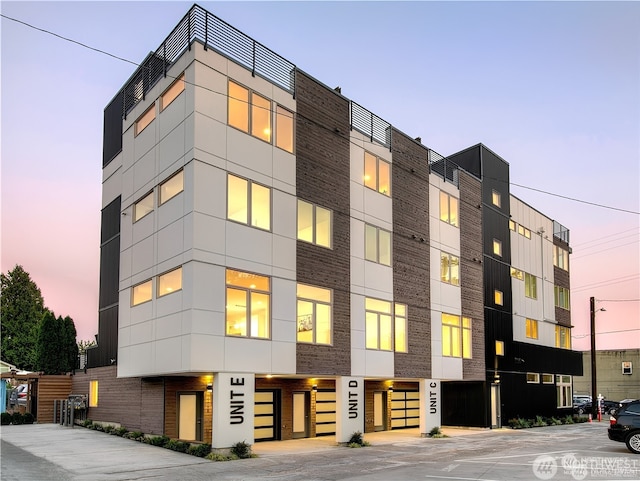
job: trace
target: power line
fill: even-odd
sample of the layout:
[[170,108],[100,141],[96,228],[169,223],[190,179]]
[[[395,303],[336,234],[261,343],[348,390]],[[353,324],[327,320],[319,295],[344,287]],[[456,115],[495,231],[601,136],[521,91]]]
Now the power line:
[[[635,329],[618,330],[614,331],[597,332],[594,334],[598,335],[609,334],[619,333],[630,332],[640,331],[640,327]],[[591,334],[582,334],[578,335],[573,335],[570,337],[574,338],[579,339],[587,337],[590,337]]]
[[572,257],[571,260],[573,261],[587,257],[614,249],[627,246],[630,245],[637,244],[640,240],[635,241],[624,244],[619,245],[610,247],[608,248],[593,252],[582,255],[576,257]]
[[[598,241],[610,237],[618,236],[618,235],[627,233],[628,232],[635,231],[639,229],[639,227],[634,227],[634,228],[623,231],[616,233],[610,234],[606,236],[600,236],[596,239],[573,245],[571,246],[575,249],[578,247]],[[585,248],[589,250],[590,247]],[[629,236],[625,236],[623,237],[627,237]]]
[[640,277],[640,275],[636,274],[635,275],[631,275],[599,282],[587,285],[581,286],[577,288],[572,288],[570,292],[574,293],[596,288],[604,287],[621,283],[629,282]]

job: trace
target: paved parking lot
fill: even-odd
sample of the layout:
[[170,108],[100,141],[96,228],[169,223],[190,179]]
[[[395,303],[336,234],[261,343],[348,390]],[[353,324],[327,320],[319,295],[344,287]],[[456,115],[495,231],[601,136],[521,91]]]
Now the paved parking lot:
[[420,438],[417,429],[366,434],[365,439],[371,443],[370,447],[355,449],[336,446],[333,438],[318,438],[255,444],[254,448],[257,458],[227,462],[214,462],[79,427],[70,428],[53,425],[3,426],[0,435],[2,446],[0,466],[2,481],[95,480],[244,480],[346,480],[350,481],[427,480],[484,480],[507,481],[547,479],[560,480],[584,479],[603,480],[640,480],[640,457],[629,453],[624,444],[609,441],[606,434],[607,422],[517,430],[475,430],[443,428],[449,438],[437,439]]

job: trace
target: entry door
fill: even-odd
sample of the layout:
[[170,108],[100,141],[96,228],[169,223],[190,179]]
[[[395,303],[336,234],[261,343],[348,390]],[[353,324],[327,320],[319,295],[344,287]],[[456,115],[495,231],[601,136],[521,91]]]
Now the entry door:
[[374,431],[382,431],[386,430],[387,411],[386,392],[384,391],[374,391]]
[[501,428],[501,412],[500,389],[500,385],[491,385],[491,422],[492,428]]
[[293,432],[292,434],[293,438],[305,438],[309,436],[309,413],[310,397],[308,392],[293,392]]
[[178,438],[187,441],[202,441],[202,419],[203,415],[202,408],[202,392],[189,392],[187,393],[178,393]]

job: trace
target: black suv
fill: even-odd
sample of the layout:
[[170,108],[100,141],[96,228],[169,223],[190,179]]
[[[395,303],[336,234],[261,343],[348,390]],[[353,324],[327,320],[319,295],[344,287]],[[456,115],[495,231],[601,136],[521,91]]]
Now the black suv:
[[625,442],[628,449],[633,453],[640,454],[640,401],[636,401],[623,405],[610,419],[610,426],[608,430],[608,435],[609,439],[620,442]]

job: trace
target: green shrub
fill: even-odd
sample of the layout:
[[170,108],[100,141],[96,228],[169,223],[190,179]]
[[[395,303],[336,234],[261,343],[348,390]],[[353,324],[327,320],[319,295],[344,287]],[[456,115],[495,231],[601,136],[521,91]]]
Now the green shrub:
[[104,431],[102,432],[108,433],[108,434],[112,432],[115,428],[115,426],[111,425],[105,425],[102,430]]
[[205,459],[218,462],[230,461],[231,460],[238,459],[237,456],[233,455],[226,455],[219,453],[215,452],[211,452],[205,456]]
[[0,415],[0,424],[3,425],[7,425],[11,424],[11,418],[12,418],[11,414],[10,414],[6,412],[2,412]]
[[86,419],[83,423],[82,425],[86,428],[90,428],[91,427],[93,423],[91,419]]
[[189,443],[177,440],[171,439],[165,444],[165,448],[173,450],[178,452],[185,453],[187,452],[189,447]]
[[241,459],[252,458],[251,445],[243,441],[242,442],[238,442],[234,444],[231,448],[231,453]]
[[563,424],[562,420],[555,417],[551,417],[549,421],[549,424],[552,425],[559,425]]
[[24,415],[18,412],[14,412],[16,413],[13,413],[11,419],[11,423],[15,425],[20,425],[24,423]]
[[35,420],[35,419],[32,413],[28,412],[24,414],[24,424],[33,424]]
[[547,426],[547,422],[543,419],[543,417],[538,415],[532,424],[536,427],[540,427]]
[[428,434],[429,437],[434,438],[444,438],[448,437],[448,436],[441,432],[441,428],[439,426],[432,428]]
[[191,444],[188,449],[188,454],[199,457],[203,458],[207,456],[207,455],[211,453],[211,444]]
[[145,439],[145,442],[154,446],[156,446],[165,447],[170,440],[169,436],[163,435],[161,436],[157,436],[149,437]]
[[517,417],[519,418],[513,418],[508,421],[509,426],[513,429],[519,429],[530,428],[532,424],[532,422],[533,421],[522,418]]
[[124,437],[126,437],[133,440],[139,441],[143,441],[144,439],[144,434],[140,431],[132,431],[134,432],[130,432]]
[[563,424],[574,424],[574,421],[572,416],[570,415],[566,415],[562,420]]
[[123,437],[127,434],[128,430],[124,427],[121,426],[121,427],[114,429],[112,433],[118,436]]

